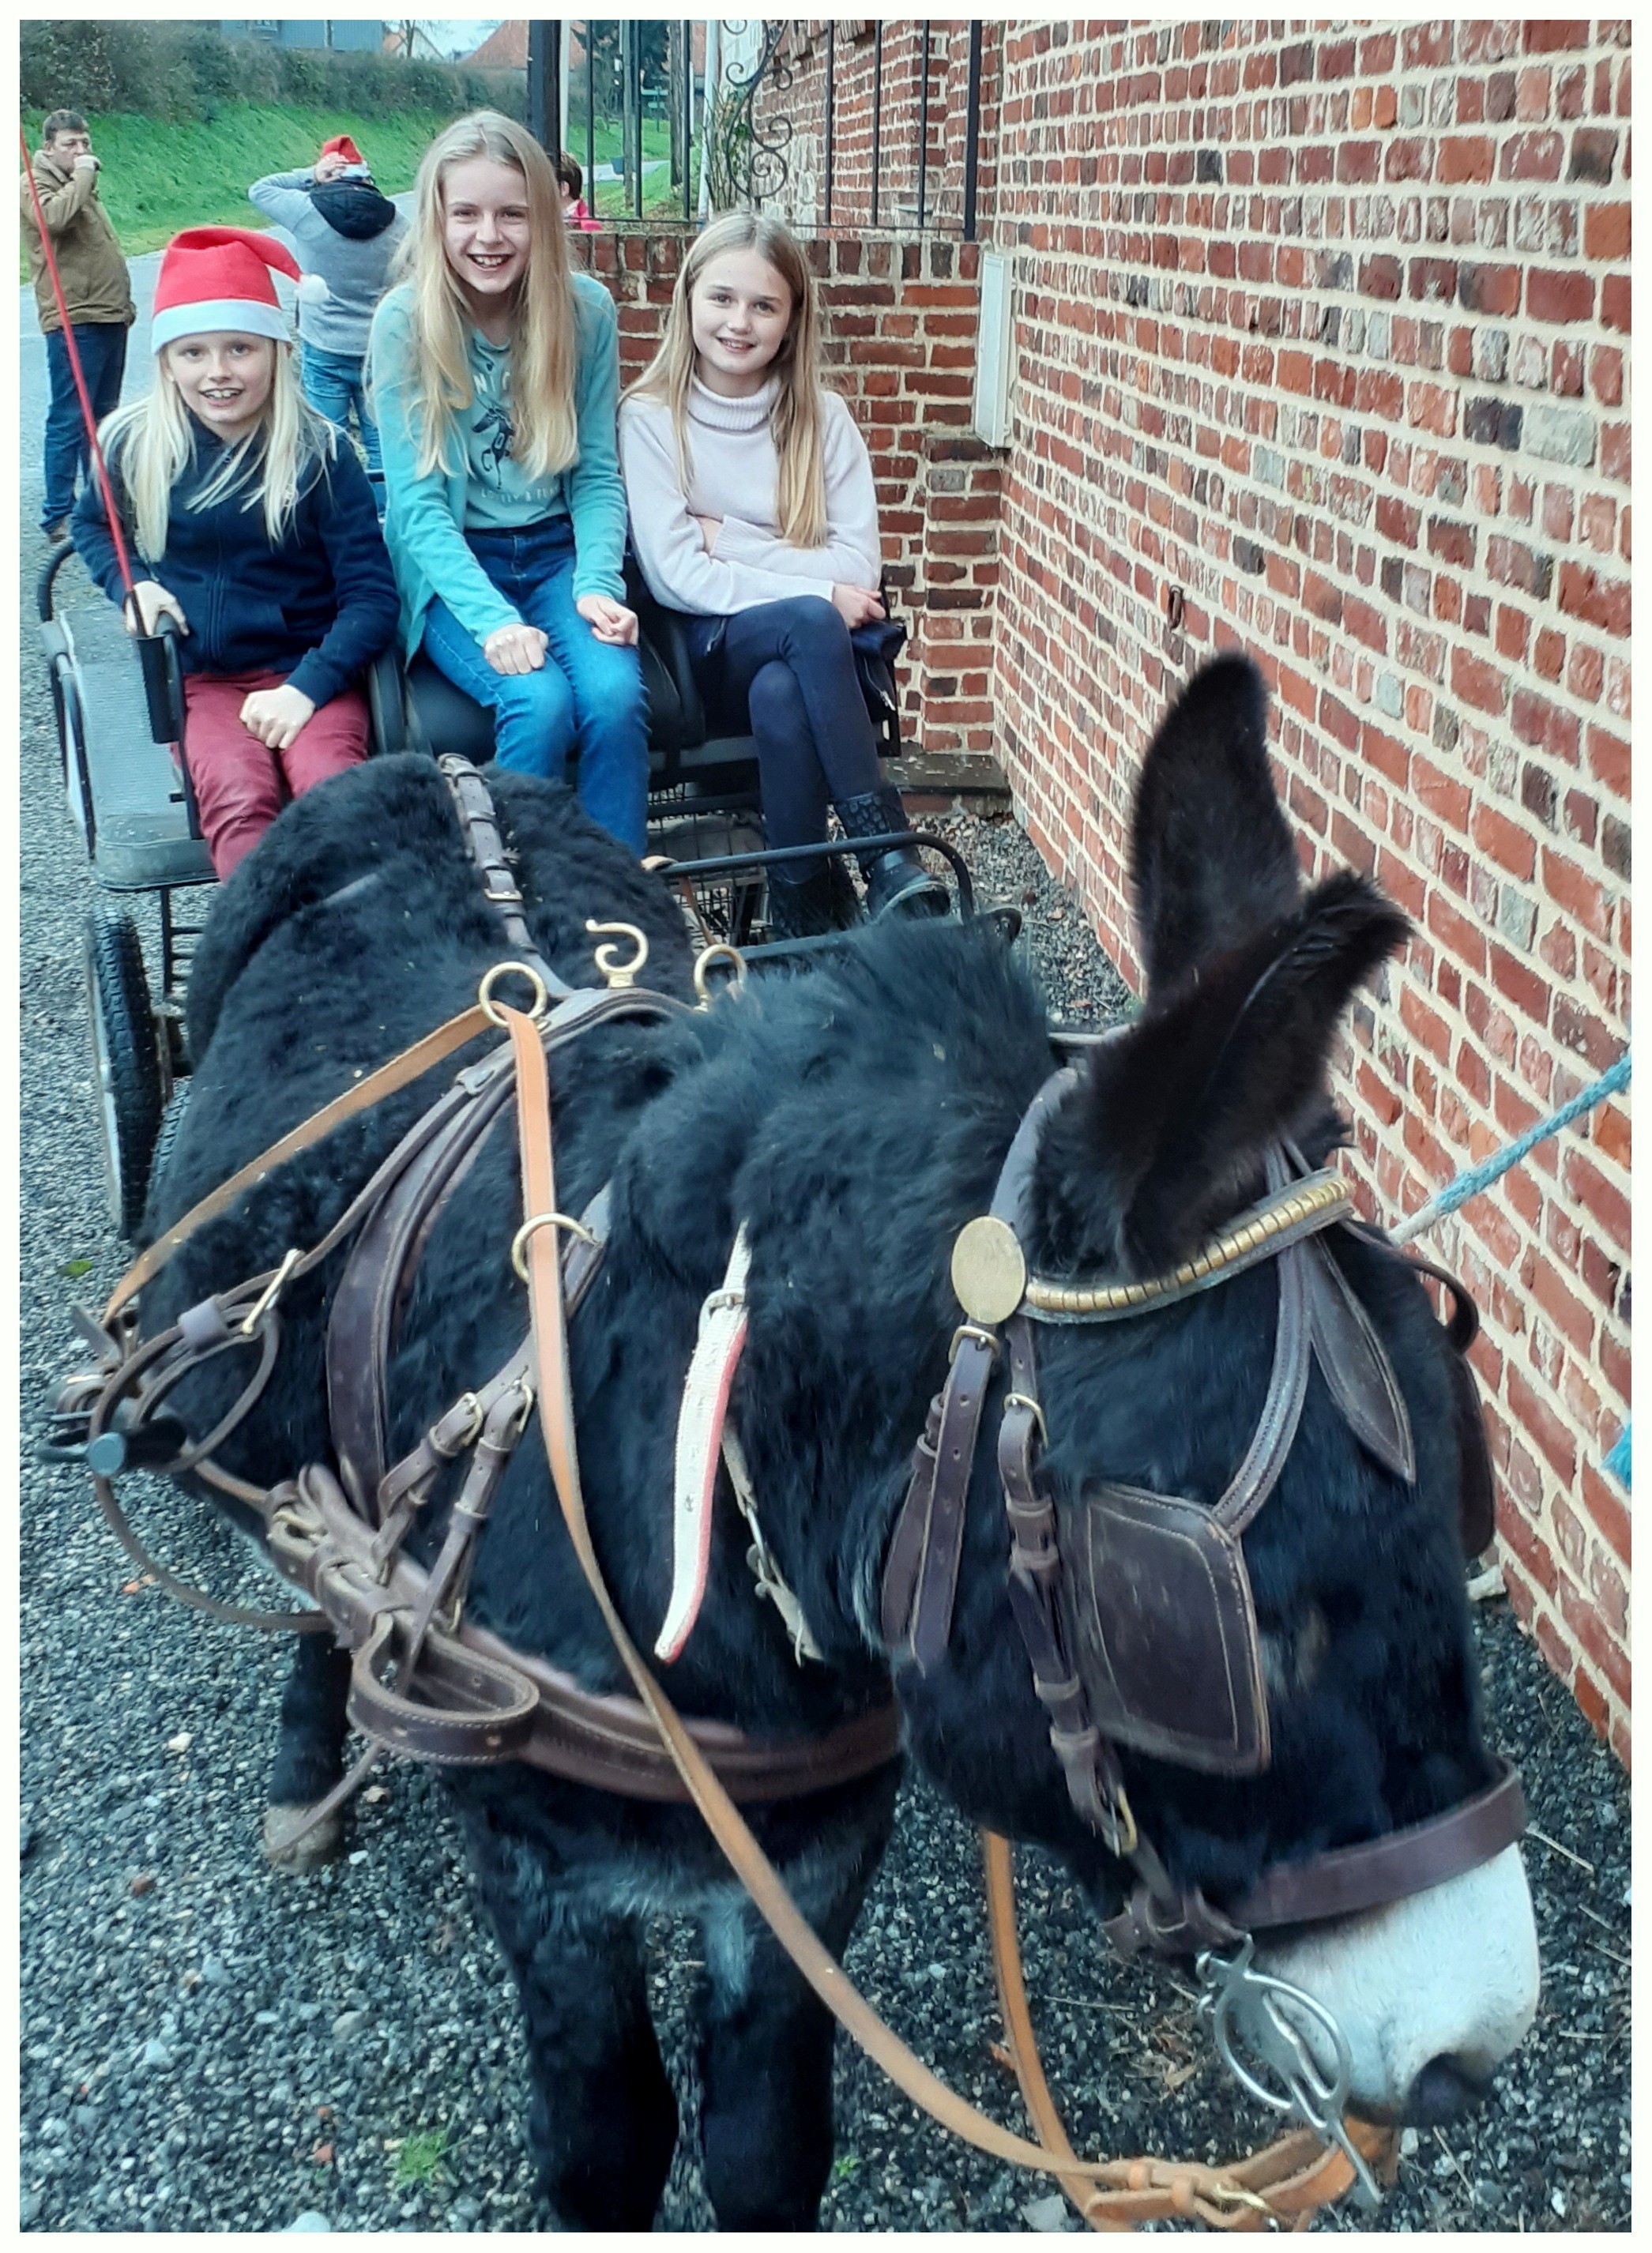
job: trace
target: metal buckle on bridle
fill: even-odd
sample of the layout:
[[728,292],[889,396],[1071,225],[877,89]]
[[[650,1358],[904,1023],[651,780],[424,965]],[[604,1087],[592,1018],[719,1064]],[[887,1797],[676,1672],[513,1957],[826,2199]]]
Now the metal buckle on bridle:
[[[1367,2162],[1348,2135],[1343,2120],[1350,2093],[1352,2061],[1348,2041],[1334,2015],[1314,1997],[1290,1983],[1252,1970],[1254,1938],[1247,1934],[1230,1957],[1207,1950],[1196,1958],[1195,1970],[1202,1989],[1197,2010],[1210,2021],[1213,2040],[1223,2062],[1247,2093],[1276,2112],[1296,2115],[1323,2143],[1338,2146],[1353,2167],[1356,2198],[1368,2211],[1378,2208],[1382,2195]],[[1316,2023],[1334,2049],[1335,2074],[1328,2077],[1300,2023],[1293,2023],[1286,2011]],[[1275,2075],[1282,2091],[1260,2075]]]
[[1001,1342],[995,1333],[972,1322],[966,1321],[958,1325],[952,1334],[948,1349],[948,1366],[956,1360],[962,1341],[968,1340],[986,1348],[996,1360],[1001,1350]]
[[1014,1391],[1008,1391],[1004,1395],[1002,1407],[1005,1412],[1017,1407],[1024,1409],[1029,1413],[1036,1426],[1042,1443],[1047,1447],[1049,1443],[1048,1427],[1041,1403],[1035,1397]]

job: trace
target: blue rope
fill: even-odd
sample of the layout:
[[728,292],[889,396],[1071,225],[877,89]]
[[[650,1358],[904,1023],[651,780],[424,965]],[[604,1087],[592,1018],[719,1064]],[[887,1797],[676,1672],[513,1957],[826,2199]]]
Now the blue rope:
[[1537,1123],[1513,1142],[1481,1164],[1460,1174],[1433,1197],[1391,1232],[1394,1242],[1404,1243],[1488,1188],[1539,1144],[1628,1085],[1632,1069],[1628,1050],[1601,1077],[1544,1120]]
[[1621,1481],[1627,1489],[1631,1489],[1631,1425],[1626,1423],[1623,1432],[1604,1461],[1604,1467]]

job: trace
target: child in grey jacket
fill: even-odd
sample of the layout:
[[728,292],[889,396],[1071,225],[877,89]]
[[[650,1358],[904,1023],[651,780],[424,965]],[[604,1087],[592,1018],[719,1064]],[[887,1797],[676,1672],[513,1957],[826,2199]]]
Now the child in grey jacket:
[[261,179],[248,190],[249,199],[293,238],[303,270],[321,276],[329,294],[317,303],[301,303],[299,312],[303,390],[310,405],[345,432],[353,412],[369,474],[376,482],[381,476],[378,432],[364,394],[363,366],[373,315],[387,287],[393,259],[407,231],[407,219],[377,188],[361,153],[348,135],[326,140],[314,166]]

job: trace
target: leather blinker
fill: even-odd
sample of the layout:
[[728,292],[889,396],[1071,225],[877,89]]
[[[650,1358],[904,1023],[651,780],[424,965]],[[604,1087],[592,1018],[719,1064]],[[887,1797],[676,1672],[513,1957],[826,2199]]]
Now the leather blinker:
[[1258,1622],[1239,1537],[1202,1503],[1110,1483],[1061,1507],[1062,1540],[1077,1661],[1094,1725],[1112,1741],[1209,1774],[1246,1775],[1265,1769],[1271,1752]]

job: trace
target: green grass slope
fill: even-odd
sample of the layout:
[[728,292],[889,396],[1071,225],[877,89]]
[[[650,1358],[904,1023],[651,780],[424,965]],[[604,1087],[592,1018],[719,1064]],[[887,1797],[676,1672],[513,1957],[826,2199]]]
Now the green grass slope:
[[[450,119],[434,113],[407,112],[373,120],[339,111],[237,103],[226,106],[212,122],[166,123],[134,114],[92,116],[94,147],[102,161],[99,193],[129,255],[160,248],[176,232],[191,226],[222,223],[261,227],[267,222],[247,200],[246,189],[258,178],[313,162],[324,138],[349,132],[372,166],[380,188],[391,195],[411,186],[424,149]],[[31,150],[38,146],[39,113],[25,117]]]

